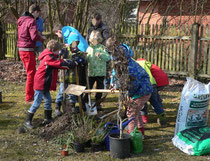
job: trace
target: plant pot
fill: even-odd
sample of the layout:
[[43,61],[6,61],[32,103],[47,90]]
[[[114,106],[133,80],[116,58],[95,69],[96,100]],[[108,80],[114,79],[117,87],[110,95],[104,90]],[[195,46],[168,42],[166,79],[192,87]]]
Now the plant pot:
[[110,144],[110,153],[111,157],[115,158],[119,158],[122,159],[130,157],[130,146],[131,142],[130,139],[130,135],[127,134],[123,134],[123,135],[122,139],[119,138],[119,134],[112,134],[109,136]]
[[91,139],[90,139],[84,143],[85,145],[85,147],[91,147]]
[[92,152],[104,151],[105,147],[105,146],[104,142],[100,142],[102,143],[91,143],[91,148]]
[[78,153],[86,151],[85,150],[85,145],[80,143],[74,143],[74,150]]
[[68,150],[62,150],[62,156],[68,156]]

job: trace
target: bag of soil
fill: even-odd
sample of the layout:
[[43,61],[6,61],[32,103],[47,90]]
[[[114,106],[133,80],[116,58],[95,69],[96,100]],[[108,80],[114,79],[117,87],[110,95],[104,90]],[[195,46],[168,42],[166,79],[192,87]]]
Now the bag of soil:
[[199,155],[209,154],[210,152],[210,127],[193,127],[195,128],[186,129],[178,133],[172,140],[173,144],[182,151],[190,155]]
[[193,79],[194,78],[187,77],[187,81],[183,88],[181,96],[181,100],[176,120],[175,135],[179,132],[185,129],[193,127],[202,127],[207,125],[208,119],[208,108],[210,96],[210,83],[206,84],[204,84],[198,81]]

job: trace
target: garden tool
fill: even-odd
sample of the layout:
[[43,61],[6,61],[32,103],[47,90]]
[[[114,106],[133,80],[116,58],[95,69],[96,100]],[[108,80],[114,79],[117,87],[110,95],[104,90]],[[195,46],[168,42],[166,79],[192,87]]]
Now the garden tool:
[[65,91],[64,93],[66,85],[65,78],[65,69],[62,70],[63,76],[63,90],[64,88],[63,95],[62,108],[64,113],[66,113],[68,111],[67,108],[66,98],[66,94]]
[[118,112],[118,109],[117,109],[113,111],[104,115],[98,118],[102,120],[103,119],[113,114]]
[[[81,96],[78,96],[79,107],[80,113],[81,115],[82,111],[82,103]],[[79,85],[79,81],[78,70],[76,66],[75,69],[76,81],[77,85]]]
[[[111,90],[103,89],[86,89],[86,86],[77,85],[73,84],[70,84],[66,90],[65,91],[66,94],[72,94],[78,96],[79,96],[83,93],[111,93]],[[116,90],[113,92],[118,93],[119,93],[119,90]],[[99,100],[99,101],[103,102],[104,100],[101,101],[102,100]],[[102,98],[100,99],[105,99],[106,98]]]
[[[91,93],[88,93],[88,103],[85,103],[86,111],[86,112],[88,116],[97,115],[97,108],[96,107],[92,107],[91,98]],[[87,88],[90,89],[89,81],[88,74],[88,67],[86,64],[86,78]]]

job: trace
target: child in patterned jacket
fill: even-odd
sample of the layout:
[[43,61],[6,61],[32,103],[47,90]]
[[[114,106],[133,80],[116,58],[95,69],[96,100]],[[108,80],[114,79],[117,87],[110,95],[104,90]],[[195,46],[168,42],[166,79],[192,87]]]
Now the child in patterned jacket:
[[139,131],[141,131],[144,137],[144,128],[141,114],[139,114],[142,109],[143,109],[144,105],[149,99],[153,90],[152,86],[150,82],[149,76],[146,72],[135,60],[131,58],[132,54],[131,51],[132,51],[128,46],[124,44],[120,44],[117,37],[113,36],[107,40],[106,45],[111,54],[114,66],[116,78],[116,81],[120,91],[124,92],[125,94],[127,90],[127,99],[126,96],[124,101],[127,102],[127,114],[128,120],[135,116],[135,119],[129,123],[128,128],[128,132],[131,133],[137,125]]

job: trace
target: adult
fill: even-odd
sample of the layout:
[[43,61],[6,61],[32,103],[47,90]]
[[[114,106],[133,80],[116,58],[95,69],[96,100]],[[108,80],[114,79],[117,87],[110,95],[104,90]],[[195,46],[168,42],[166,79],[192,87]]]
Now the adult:
[[36,62],[34,50],[36,43],[36,41],[44,41],[44,40],[40,35],[38,32],[35,19],[39,16],[40,8],[34,4],[29,7],[29,11],[24,12],[17,22],[18,30],[18,40],[17,44],[19,52],[20,57],[24,65],[26,71],[27,77],[26,85],[25,90],[25,102],[31,104],[33,101],[34,95],[34,91],[33,87],[34,83],[34,77],[36,70]]
[[[86,39],[87,40],[89,41],[90,35],[93,30],[96,30],[100,32],[102,36],[103,39],[102,42],[103,45],[106,46],[106,42],[109,37],[110,37],[109,30],[108,26],[103,23],[101,14],[97,13],[94,13],[92,17],[92,22],[91,20],[90,29],[89,27]],[[110,85],[110,78],[109,74],[110,66],[110,61],[107,61],[106,66],[107,66],[106,68],[107,72],[106,70],[106,75],[104,79],[104,85],[105,89],[108,89]]]
[[108,26],[103,23],[101,14],[97,13],[94,13],[92,17],[92,20],[89,28],[88,31],[86,39],[89,42],[90,35],[93,30],[96,30],[100,32],[102,36],[103,39],[102,42],[103,45],[106,45],[106,41],[109,37],[110,36],[109,34],[109,30]]
[[[43,20],[40,16],[36,18],[36,21],[37,29],[40,35],[42,35],[42,33],[44,30],[44,21]],[[39,56],[43,50],[43,43],[40,41],[36,41],[36,46],[35,51],[38,55]]]

